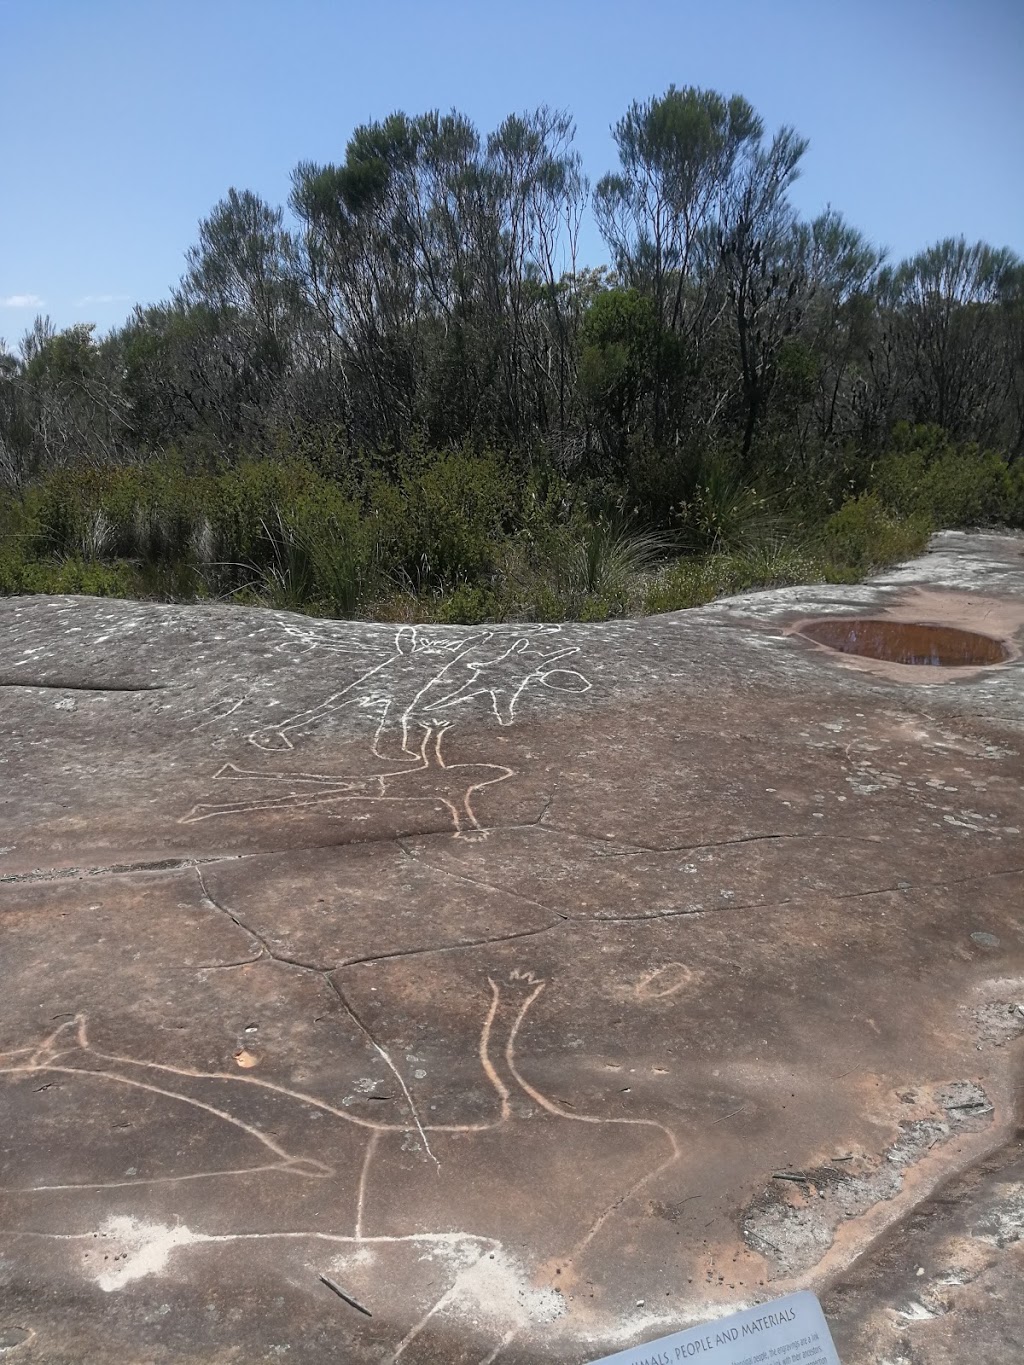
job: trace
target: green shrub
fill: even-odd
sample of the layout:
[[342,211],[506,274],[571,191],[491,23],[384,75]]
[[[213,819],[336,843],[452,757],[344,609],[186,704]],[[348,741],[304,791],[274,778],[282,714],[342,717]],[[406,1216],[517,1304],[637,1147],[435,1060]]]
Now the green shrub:
[[123,563],[97,563],[76,558],[56,559],[23,559],[10,553],[0,556],[0,595],[31,594],[76,594],[105,597],[133,598],[139,595],[139,581],[133,566]]
[[205,518],[205,509],[213,502],[211,480],[197,477],[173,456],[141,466],[71,469],[53,472],[37,490],[32,509],[33,547],[36,553],[79,556],[107,560],[117,558],[130,559],[147,564],[172,564],[192,555],[197,524]]
[[381,567],[396,574],[415,589],[434,588],[450,589],[461,581],[483,578],[495,570],[501,545],[514,525],[518,502],[514,482],[495,456],[455,449],[427,457],[422,464],[404,468],[396,484],[379,472],[370,479],[367,492],[367,514],[371,523]]
[[872,473],[872,487],[888,508],[905,518],[924,517],[937,527],[963,527],[987,524],[1024,525],[1024,465],[1011,466],[1002,454],[971,444],[955,445],[940,427],[910,427],[904,424],[895,431],[892,451],[876,463]]
[[437,600],[431,619],[444,623],[474,625],[502,619],[503,605],[498,596],[488,588],[463,583],[456,587],[453,591]]
[[624,614],[625,607],[621,598],[608,596],[600,593],[586,595],[579,608],[575,618],[582,622],[603,622]]
[[771,535],[734,552],[682,558],[662,573],[651,584],[646,597],[646,610],[651,613],[680,610],[702,605],[719,597],[748,591],[824,581],[857,581],[871,572],[922,552],[927,542],[930,526],[919,517],[900,521],[889,515],[875,494],[852,499],[828,519],[818,538],[807,540]]
[[578,607],[578,602],[571,602],[548,583],[541,580],[534,580],[528,592],[520,592],[516,597],[517,607],[517,615],[522,619],[544,623],[562,621],[572,619]]
[[703,605],[717,597],[736,592],[750,585],[737,574],[734,559],[729,555],[685,556],[662,573],[651,584],[646,595],[645,609],[650,614],[687,609]]
[[849,500],[827,520],[818,539],[818,549],[828,581],[855,581],[866,574],[921,553],[926,546],[931,529],[930,522],[919,513],[902,520],[890,514],[877,494],[869,493]]
[[137,465],[71,468],[52,473],[22,493],[0,493],[0,592],[75,592],[185,600],[213,596],[338,617],[368,614],[392,620],[480,623],[487,620],[605,620],[639,612],[683,609],[744,590],[812,581],[851,581],[923,549],[931,520],[984,519],[1024,506],[1024,470],[972,447],[956,448],[934,429],[904,429],[877,471],[877,489],[849,500],[810,537],[795,514],[785,516],[721,455],[696,461],[689,470],[690,494],[682,512],[689,555],[669,563],[668,537],[636,526],[622,513],[623,491],[595,477],[573,483],[544,464],[525,475],[492,454],[462,449],[431,451],[416,443],[404,452],[354,457],[344,468],[327,445],[319,458],[248,459],[228,468],[194,467],[173,451]]
[[0,596],[16,595],[29,591],[25,586],[25,578],[26,562],[19,553],[6,545],[0,552]]
[[238,569],[269,568],[277,564],[280,547],[274,535],[281,522],[292,527],[299,519],[295,509],[304,506],[319,507],[324,518],[329,517],[336,496],[340,504],[345,501],[338,490],[311,467],[297,461],[275,462],[266,460],[244,462],[217,477],[207,492],[212,541],[218,559],[224,566]]

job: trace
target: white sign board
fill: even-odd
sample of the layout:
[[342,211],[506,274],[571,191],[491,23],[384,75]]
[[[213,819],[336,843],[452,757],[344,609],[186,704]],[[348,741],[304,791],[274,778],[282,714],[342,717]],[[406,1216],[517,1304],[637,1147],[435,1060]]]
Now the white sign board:
[[697,1361],[707,1365],[840,1365],[824,1315],[814,1294],[804,1291],[603,1358],[592,1365],[669,1365]]

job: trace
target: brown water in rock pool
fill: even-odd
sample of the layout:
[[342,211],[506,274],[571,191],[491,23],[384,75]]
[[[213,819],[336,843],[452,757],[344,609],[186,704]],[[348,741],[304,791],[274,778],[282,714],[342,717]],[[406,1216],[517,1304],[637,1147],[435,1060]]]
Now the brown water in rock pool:
[[833,619],[809,622],[800,626],[799,633],[819,643],[844,653],[905,664],[949,667],[990,665],[1009,658],[1009,651],[1002,642],[989,636],[952,627],[878,619]]

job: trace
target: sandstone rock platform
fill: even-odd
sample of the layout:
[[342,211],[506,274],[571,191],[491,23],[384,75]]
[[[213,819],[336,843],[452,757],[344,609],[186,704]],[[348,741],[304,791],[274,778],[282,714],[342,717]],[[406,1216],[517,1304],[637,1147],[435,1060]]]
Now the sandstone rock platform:
[[[58,598],[0,600],[0,1358],[21,1362],[565,1362],[571,1365],[802,1286],[820,1292],[844,1364],[1024,1359],[1024,1156],[1019,1129],[1024,1037],[1024,539],[945,533],[923,558],[860,586],[780,589],[653,619],[592,626],[397,627],[323,621],[256,609]],[[968,627],[1006,642],[1007,659],[989,667],[946,669],[853,658],[812,643],[797,627],[821,616],[866,616]]]

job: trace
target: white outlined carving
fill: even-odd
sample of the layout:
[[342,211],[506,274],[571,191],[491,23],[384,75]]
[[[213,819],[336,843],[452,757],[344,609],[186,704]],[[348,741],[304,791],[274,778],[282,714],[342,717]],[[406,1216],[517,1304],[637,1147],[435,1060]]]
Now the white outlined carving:
[[[254,1141],[265,1149],[270,1160],[225,1169],[189,1171],[174,1175],[111,1181],[37,1185],[3,1190],[6,1195],[41,1196],[55,1192],[65,1198],[76,1191],[112,1190],[122,1195],[131,1188],[205,1179],[231,1179],[276,1174],[350,1186],[342,1201],[351,1211],[338,1230],[290,1228],[257,1233],[192,1230],[172,1247],[174,1254],[185,1255],[192,1246],[278,1239],[319,1241],[357,1248],[396,1243],[472,1247],[477,1260],[467,1265],[396,1345],[389,1359],[397,1362],[431,1319],[447,1312],[459,1312],[460,1294],[473,1292],[465,1272],[485,1256],[504,1250],[499,1237],[471,1231],[424,1229],[398,1234],[370,1226],[370,1188],[383,1141],[390,1136],[458,1135],[468,1138],[545,1117],[590,1125],[626,1125],[653,1130],[664,1138],[665,1154],[637,1177],[633,1148],[624,1149],[623,1158],[634,1166],[619,1192],[580,1235],[561,1264],[568,1265],[586,1249],[606,1224],[634,1195],[679,1158],[681,1150],[676,1134],[659,1120],[580,1114],[543,1093],[523,1075],[517,1049],[522,1029],[547,983],[529,971],[516,969],[503,984],[488,976],[490,997],[481,1025],[477,1048],[479,1064],[496,1101],[493,1114],[466,1123],[420,1123],[409,1099],[405,1114],[391,1122],[366,1117],[311,1093],[250,1074],[170,1065],[103,1051],[92,1044],[84,1014],[65,1021],[39,1043],[0,1054],[0,1076],[9,1082],[46,1075],[144,1092],[174,1104],[188,1105],[236,1133],[240,1142]],[[364,1136],[361,1161],[322,1160],[310,1151],[296,1151],[259,1121],[254,1097],[263,1092],[272,1100],[333,1117]],[[91,1230],[46,1233],[9,1226],[0,1229],[0,1237],[49,1237],[57,1241],[80,1242],[97,1235]],[[515,1338],[522,1325],[497,1324],[491,1361]],[[494,1047],[493,1033],[502,1004],[507,1028],[504,1047]],[[236,1094],[246,1095],[240,1116],[235,1107]],[[111,1215],[111,1223],[132,1220],[120,1212]],[[321,1133],[320,1125],[302,1127],[303,1134]],[[513,1111],[513,1090],[522,1098]]]
[[303,735],[334,713],[349,706],[377,713],[378,723],[372,746],[375,756],[415,760],[420,749],[415,730],[450,726],[452,718],[441,713],[475,700],[483,700],[500,726],[512,725],[521,696],[534,682],[556,690],[581,693],[589,690],[592,684],[577,670],[553,665],[579,653],[578,647],[567,646],[539,654],[531,637],[519,634],[502,647],[495,630],[451,638],[426,636],[415,626],[405,626],[397,630],[393,653],[317,705],[289,717],[277,725],[248,734],[249,742],[271,752],[295,748],[293,736]]
[[[566,665],[580,650],[574,645],[547,647],[550,632],[512,635],[491,630],[449,637],[427,635],[410,625],[396,631],[393,651],[324,701],[247,735],[248,742],[263,753],[286,754],[295,750],[297,742],[347,708],[370,715],[377,721],[369,750],[379,766],[369,772],[342,774],[269,772],[228,762],[213,774],[214,780],[259,790],[259,795],[240,795],[236,800],[200,800],[179,821],[189,824],[217,817],[330,805],[334,818],[343,818],[361,804],[364,816],[377,803],[426,804],[445,812],[455,837],[482,837],[486,833],[473,806],[477,793],[515,776],[515,769],[492,762],[450,763],[445,756],[446,738],[467,707],[478,705],[502,728],[513,724],[522,698],[532,686],[579,695],[593,686],[580,671]],[[338,649],[315,638],[311,629],[290,624],[284,628],[312,648]]]
[[446,811],[456,835],[483,830],[472,805],[477,792],[513,777],[515,770],[503,765],[487,763],[446,763],[443,746],[447,725],[435,731],[423,731],[416,765],[362,775],[334,776],[323,774],[277,774],[241,768],[230,762],[214,773],[214,780],[261,785],[271,783],[290,789],[262,796],[222,802],[198,802],[179,822],[194,823],[223,815],[315,806],[391,803],[406,805],[423,804]]

